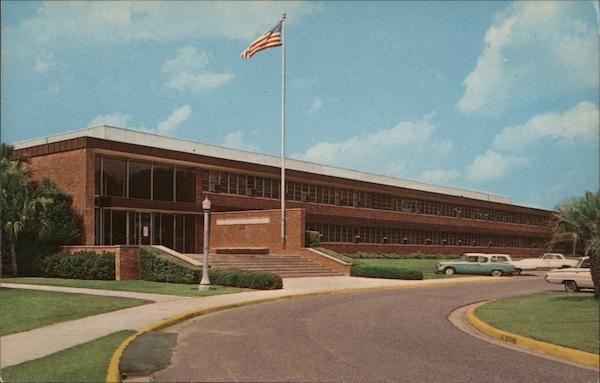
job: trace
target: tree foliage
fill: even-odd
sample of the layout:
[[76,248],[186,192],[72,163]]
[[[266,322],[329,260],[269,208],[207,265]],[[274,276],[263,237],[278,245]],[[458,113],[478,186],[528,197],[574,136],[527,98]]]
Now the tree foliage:
[[552,244],[565,244],[570,246],[573,255],[580,251],[585,255],[590,257],[592,268],[592,277],[595,288],[595,296],[597,299],[600,295],[600,190],[595,193],[590,192],[586,192],[584,196],[580,198],[573,198],[556,207],[558,211],[555,216],[554,233]]
[[62,192],[50,179],[43,179],[39,182],[32,181],[31,174],[26,165],[28,160],[21,158],[14,158],[14,152],[11,146],[1,143],[0,148],[0,206],[1,230],[3,242],[2,251],[2,258],[6,258],[5,254],[10,253],[11,275],[18,275],[18,263],[31,265],[33,259],[39,263],[40,257],[56,250],[59,245],[68,243],[76,236],[78,231],[79,219],[72,207],[72,198]]

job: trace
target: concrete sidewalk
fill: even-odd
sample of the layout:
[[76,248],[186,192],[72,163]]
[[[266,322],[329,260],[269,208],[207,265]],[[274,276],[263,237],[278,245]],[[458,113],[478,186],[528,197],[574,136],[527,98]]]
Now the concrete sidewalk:
[[19,289],[35,290],[46,291],[83,294],[104,296],[130,298],[140,299],[158,302],[162,302],[185,298],[185,297],[161,294],[146,293],[126,291],[107,290],[86,288],[79,288],[59,286],[25,284],[9,283],[0,283],[0,287]]
[[[70,321],[53,324],[29,331],[0,337],[0,368],[6,367],[42,357],[73,346],[90,341],[117,331],[141,329],[157,321],[194,309],[204,309],[270,298],[275,298],[315,293],[340,292],[345,290],[436,286],[437,285],[491,281],[510,281],[512,277],[497,278],[487,277],[464,277],[416,281],[394,280],[338,276],[284,279],[284,289],[278,290],[255,291],[204,297],[185,297],[161,296],[165,299],[155,303],[106,313]],[[118,296],[137,297],[141,295],[155,297],[160,294],[149,294],[73,288],[49,286],[44,286],[44,290],[80,293],[84,290],[92,290],[95,295],[117,296],[115,293],[126,293]],[[9,287],[8,284],[3,283],[2,287]]]

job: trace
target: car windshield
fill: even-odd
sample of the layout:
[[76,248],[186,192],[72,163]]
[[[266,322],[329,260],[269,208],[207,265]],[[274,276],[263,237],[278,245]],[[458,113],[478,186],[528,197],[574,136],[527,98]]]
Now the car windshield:
[[579,261],[575,267],[578,268],[591,268],[591,264],[589,258],[585,258],[580,260]]

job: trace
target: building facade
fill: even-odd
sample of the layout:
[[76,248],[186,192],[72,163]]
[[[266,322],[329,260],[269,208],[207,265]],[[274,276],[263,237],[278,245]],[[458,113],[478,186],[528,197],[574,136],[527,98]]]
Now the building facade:
[[[50,177],[66,192],[73,195],[74,205],[82,216],[84,225],[80,244],[112,245],[121,244],[142,245],[161,244],[180,252],[194,253],[202,250],[201,202],[207,195],[215,212],[276,209],[280,206],[280,159],[276,157],[165,137],[143,132],[104,126],[100,126],[15,144],[16,154],[29,157],[34,177]],[[550,220],[553,212],[528,207],[513,205],[508,198],[466,190],[432,185],[294,160],[287,160],[285,195],[288,207],[304,209],[305,215],[305,229],[321,232],[323,246],[343,251],[369,250],[403,252],[421,251],[426,252],[459,253],[467,251],[501,252],[515,254],[537,254],[542,252],[551,235]]]

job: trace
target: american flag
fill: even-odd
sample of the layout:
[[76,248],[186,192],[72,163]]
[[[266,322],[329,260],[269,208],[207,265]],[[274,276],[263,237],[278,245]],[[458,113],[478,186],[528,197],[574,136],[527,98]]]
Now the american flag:
[[242,52],[241,57],[242,59],[251,57],[256,53],[260,51],[265,49],[282,45],[281,32],[283,19],[272,29],[261,36],[253,42],[250,45],[246,50]]

